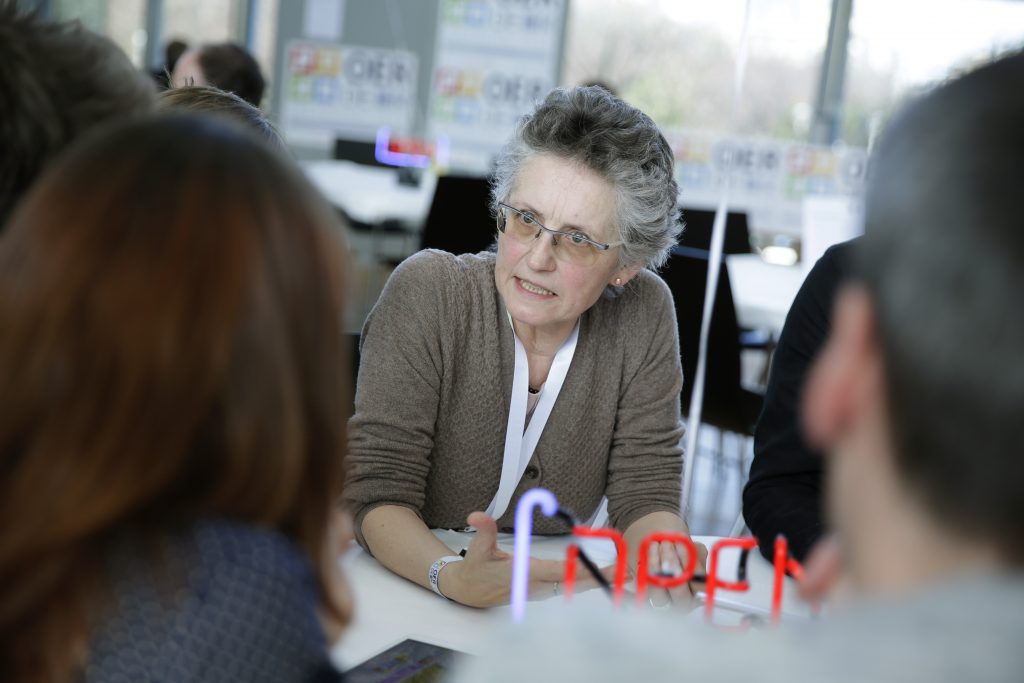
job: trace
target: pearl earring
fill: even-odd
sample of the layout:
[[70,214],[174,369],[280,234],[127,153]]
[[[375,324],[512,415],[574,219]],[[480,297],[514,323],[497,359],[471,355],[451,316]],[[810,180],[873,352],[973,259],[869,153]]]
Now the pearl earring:
[[615,285],[617,286],[621,286],[622,284],[622,279],[620,278],[616,278],[614,282]]

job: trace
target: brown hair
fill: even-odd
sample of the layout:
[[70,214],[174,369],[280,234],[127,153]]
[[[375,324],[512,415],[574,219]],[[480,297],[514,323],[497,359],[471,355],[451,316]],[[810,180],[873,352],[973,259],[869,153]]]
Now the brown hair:
[[233,93],[211,86],[196,86],[192,85],[173,88],[160,93],[157,98],[157,109],[167,111],[187,111],[230,118],[247,126],[276,147],[282,150],[286,148],[278,132],[259,108],[252,105]]
[[85,30],[77,23],[49,23],[36,13],[22,14],[13,0],[0,0],[0,165],[0,228],[4,224],[14,205],[49,161],[85,131],[105,121],[151,110],[155,89],[149,78],[135,69],[121,50],[109,40]]
[[265,81],[258,63],[245,49],[233,43],[202,45],[199,52],[199,62],[207,82],[223,90],[234,93],[254,106],[259,106],[263,97]]
[[103,552],[125,533],[159,536],[208,518],[236,520],[278,530],[294,540],[313,560],[329,614],[342,623],[348,617],[329,582],[328,518],[341,490],[349,375],[342,320],[345,269],[336,216],[296,168],[251,134],[221,120],[168,116],[103,132],[60,160],[27,196],[0,242],[0,383],[7,397],[0,415],[0,663],[6,681],[67,680],[81,665],[91,626],[104,605]]

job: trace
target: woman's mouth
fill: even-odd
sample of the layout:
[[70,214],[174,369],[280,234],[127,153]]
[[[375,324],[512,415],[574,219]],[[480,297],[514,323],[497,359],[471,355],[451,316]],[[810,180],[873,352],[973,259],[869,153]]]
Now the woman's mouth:
[[555,296],[554,292],[553,292],[528,281],[518,278],[517,279],[520,285],[525,290],[533,294],[544,296]]

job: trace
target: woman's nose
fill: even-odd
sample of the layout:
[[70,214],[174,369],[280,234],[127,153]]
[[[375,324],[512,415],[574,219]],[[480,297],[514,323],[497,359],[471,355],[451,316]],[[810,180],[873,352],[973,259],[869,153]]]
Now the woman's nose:
[[556,263],[555,252],[557,248],[556,236],[541,230],[539,236],[532,241],[528,261],[529,266],[536,270],[550,270],[554,268]]

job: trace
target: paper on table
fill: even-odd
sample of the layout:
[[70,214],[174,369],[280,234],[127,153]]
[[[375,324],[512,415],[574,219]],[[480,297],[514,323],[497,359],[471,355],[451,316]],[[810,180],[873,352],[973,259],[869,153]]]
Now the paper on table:
[[376,683],[383,681],[398,683],[405,681],[439,680],[450,674],[458,659],[468,655],[453,649],[413,639],[404,639],[346,671],[345,680],[351,683]]

